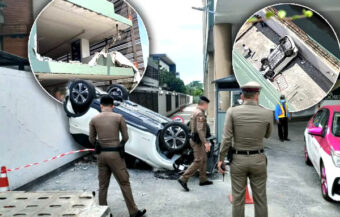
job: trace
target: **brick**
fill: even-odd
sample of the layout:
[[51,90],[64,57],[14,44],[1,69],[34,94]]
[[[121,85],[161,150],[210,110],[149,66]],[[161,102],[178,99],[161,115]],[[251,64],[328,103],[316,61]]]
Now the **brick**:
[[27,54],[28,50],[27,49],[28,37],[18,37],[4,36],[3,39],[3,50],[6,52],[22,57],[27,58]]

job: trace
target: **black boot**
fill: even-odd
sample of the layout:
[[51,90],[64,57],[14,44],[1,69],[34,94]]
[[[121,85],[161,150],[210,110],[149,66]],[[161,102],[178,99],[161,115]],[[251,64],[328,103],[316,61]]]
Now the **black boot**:
[[201,186],[212,185],[213,183],[214,182],[208,180],[204,182],[200,182],[199,185]]
[[136,214],[132,215],[129,216],[131,217],[140,217],[144,216],[145,212],[146,214],[146,209],[142,209],[144,210],[138,210]]
[[188,186],[187,188],[187,183],[184,182],[180,179],[178,179],[178,181],[180,184],[184,189],[184,190],[188,192],[189,190]]

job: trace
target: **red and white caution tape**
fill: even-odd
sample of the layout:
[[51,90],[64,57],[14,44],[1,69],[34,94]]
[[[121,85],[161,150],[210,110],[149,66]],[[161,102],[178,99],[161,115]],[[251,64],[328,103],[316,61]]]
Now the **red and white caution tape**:
[[59,156],[55,156],[46,160],[40,162],[27,164],[24,166],[19,167],[12,169],[7,169],[7,173],[8,172],[16,171],[21,169],[26,168],[33,166],[40,165],[38,164],[46,163],[50,161],[58,159],[65,156],[81,152],[92,152],[96,150],[94,149],[82,149],[80,150],[72,151],[58,155]]

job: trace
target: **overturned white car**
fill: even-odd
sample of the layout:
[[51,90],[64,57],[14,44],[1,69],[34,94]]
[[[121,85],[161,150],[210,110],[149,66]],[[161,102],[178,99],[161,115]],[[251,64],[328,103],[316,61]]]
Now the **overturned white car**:
[[262,63],[260,70],[265,78],[268,79],[272,80],[297,56],[298,52],[298,48],[296,47],[294,42],[292,38],[288,36],[284,36],[279,40],[279,44],[273,49],[271,49],[269,54],[266,58],[262,58],[261,61],[261,65]]
[[[69,90],[64,102],[64,110],[69,118],[70,132],[76,141],[84,147],[92,147],[88,140],[89,130],[89,123],[92,118],[100,112],[100,104],[99,100],[101,95],[108,94],[114,98],[115,107],[112,111],[122,115],[125,119],[128,127],[129,139],[125,146],[126,153],[145,162],[154,168],[161,169],[184,171],[193,160],[193,152],[189,144],[190,133],[187,126],[179,122],[175,122],[168,118],[128,100],[129,94],[123,86],[115,84],[111,85],[106,92],[94,87],[92,84],[82,80],[73,81],[69,86]],[[207,138],[212,144],[211,152],[208,153],[208,164],[207,166],[208,172],[212,172],[216,165],[218,156],[219,147],[215,143],[215,138],[210,136],[210,132],[207,132]]]

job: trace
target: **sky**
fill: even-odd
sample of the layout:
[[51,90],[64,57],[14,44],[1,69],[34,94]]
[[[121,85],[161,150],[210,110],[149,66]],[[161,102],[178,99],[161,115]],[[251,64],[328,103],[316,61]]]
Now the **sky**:
[[146,25],[148,34],[151,39],[151,49],[152,53],[166,53],[176,64],[178,73],[180,71],[180,78],[184,81],[185,85],[194,80],[198,80],[203,81],[203,44],[202,21],[202,14],[203,12],[191,9],[192,6],[201,7],[203,2],[200,0],[130,0],[135,7],[135,10],[139,13]]

